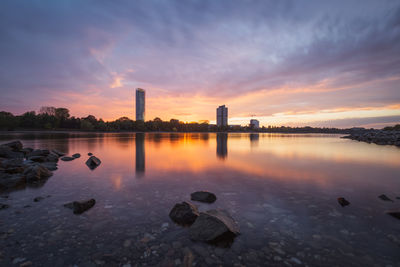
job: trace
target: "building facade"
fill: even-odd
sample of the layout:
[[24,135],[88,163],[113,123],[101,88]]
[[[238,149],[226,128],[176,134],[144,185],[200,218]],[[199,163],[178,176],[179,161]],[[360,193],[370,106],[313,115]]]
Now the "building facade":
[[136,119],[137,121],[140,120],[144,121],[145,117],[145,90],[140,88],[137,88],[136,91]]
[[217,126],[227,126],[228,124],[228,108],[223,105],[221,106],[219,106],[216,111],[217,119]]
[[259,121],[255,119],[251,119],[250,122],[250,127],[254,129],[258,129],[259,127]]

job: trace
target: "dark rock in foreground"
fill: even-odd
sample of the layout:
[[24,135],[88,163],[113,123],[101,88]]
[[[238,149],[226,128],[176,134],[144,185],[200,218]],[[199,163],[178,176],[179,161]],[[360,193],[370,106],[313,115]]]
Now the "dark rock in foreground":
[[198,191],[191,194],[191,200],[208,203],[212,203],[216,201],[216,197],[213,193],[205,191]]
[[98,157],[92,156],[86,161],[86,165],[92,170],[93,170],[98,167],[101,163],[100,159],[96,158]]
[[82,156],[78,153],[76,153],[71,156],[74,158],[79,158]]
[[28,185],[31,186],[36,186],[40,185],[48,179],[52,174],[51,170],[56,170],[59,155],[46,149],[41,149],[23,148],[22,143],[19,141],[12,142],[0,145],[0,190],[13,190],[23,188]]
[[177,203],[172,209],[169,214],[170,218],[176,223],[182,225],[189,225],[193,224],[199,215],[198,211],[196,206],[191,204],[187,202],[183,202],[181,203]]
[[88,210],[94,206],[96,202],[95,199],[90,199],[90,200],[78,202],[79,201],[75,201],[70,203],[64,204],[65,207],[72,209],[74,214],[80,214]]
[[60,159],[63,161],[71,161],[75,159],[74,157],[65,156]]
[[389,215],[390,215],[395,218],[400,219],[400,211],[390,211],[386,213]]
[[384,194],[383,194],[379,196],[378,196],[381,200],[395,202],[393,200],[388,197]]
[[345,199],[346,198],[340,197],[337,199],[339,204],[343,207],[350,205],[350,202]]
[[216,242],[220,241],[225,238],[232,239],[240,233],[239,228],[237,224],[227,211],[223,210],[210,210],[205,212],[201,212],[199,216],[193,224],[189,227],[190,238],[195,241]]

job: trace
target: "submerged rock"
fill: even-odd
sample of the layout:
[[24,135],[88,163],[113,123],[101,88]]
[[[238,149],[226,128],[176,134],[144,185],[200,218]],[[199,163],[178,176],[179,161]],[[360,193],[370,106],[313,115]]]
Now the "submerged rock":
[[74,214],[80,214],[86,211],[94,206],[96,202],[95,199],[91,199],[84,201],[79,201],[81,202],[75,201],[70,203],[64,204],[64,208],[65,207],[72,209]]
[[100,159],[94,156],[92,156],[86,161],[86,165],[92,170],[98,167],[101,163]]
[[183,203],[177,203],[172,209],[169,214],[169,217],[176,223],[182,225],[189,225],[193,224],[199,215],[199,213],[196,206],[190,203],[186,202],[181,202]]
[[384,194],[383,194],[379,196],[378,196],[381,200],[385,201],[389,201],[394,202],[393,200],[388,197]]
[[9,208],[9,205],[0,203],[0,210]]
[[208,203],[212,203],[216,201],[216,197],[213,193],[205,191],[198,191],[191,194],[191,200]]
[[223,239],[232,239],[240,233],[239,228],[237,224],[227,211],[223,210],[210,210],[205,212],[201,212],[199,216],[193,224],[189,227],[190,238],[195,241],[216,242]]
[[339,204],[343,207],[350,205],[350,202],[345,199],[346,198],[340,197],[337,199]]
[[74,157],[65,156],[60,159],[63,161],[71,161],[75,159]]
[[390,215],[395,218],[400,219],[400,211],[387,211],[389,212],[385,212],[389,215]]
[[78,153],[76,153],[71,156],[74,158],[79,158],[82,156]]

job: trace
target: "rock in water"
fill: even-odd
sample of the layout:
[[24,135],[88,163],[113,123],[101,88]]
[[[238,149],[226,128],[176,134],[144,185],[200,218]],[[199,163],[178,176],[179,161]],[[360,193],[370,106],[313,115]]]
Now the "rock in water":
[[181,203],[177,203],[172,209],[169,214],[170,218],[176,223],[182,225],[189,225],[193,224],[199,215],[198,211],[196,206],[191,204],[187,202],[183,202]]
[[22,149],[23,148],[23,144],[19,141],[15,141],[7,143],[1,145],[1,146],[5,146],[10,148],[14,151],[18,151]]
[[90,151],[88,154],[88,156],[92,156],[93,155]]
[[90,199],[90,200],[78,202],[79,201],[75,201],[70,203],[64,204],[65,207],[72,209],[74,214],[80,214],[86,211],[94,206],[96,202],[95,199]]
[[28,157],[29,160],[37,162],[45,162],[46,160],[47,159],[43,156],[32,156]]
[[191,194],[191,200],[208,203],[212,203],[216,201],[216,197],[213,193],[205,191],[198,191]]
[[52,152],[60,157],[65,155],[66,154],[55,149],[54,149],[50,152]]
[[40,181],[46,179],[51,176],[52,176],[52,172],[45,168],[44,166],[40,165],[33,165],[29,167],[24,171],[24,173],[27,182],[33,182]]
[[343,207],[348,206],[346,205],[350,205],[350,202],[345,199],[346,198],[340,197],[337,199],[339,204]]
[[224,210],[210,210],[205,212],[201,212],[199,216],[194,223],[190,226],[189,230],[191,239],[196,241],[215,242],[220,239],[227,238],[233,238],[240,233],[239,228],[237,224],[229,214]]
[[388,197],[384,194],[383,194],[379,196],[378,196],[381,200],[388,201],[394,202],[393,201],[393,200]]
[[65,156],[60,159],[63,161],[71,161],[75,159],[76,158],[72,157]]
[[386,213],[388,214],[395,218],[400,219],[400,211],[390,211]]
[[74,158],[80,158],[81,155],[78,153],[76,153],[71,156]]
[[100,159],[96,158],[98,157],[92,156],[86,161],[86,165],[92,170],[93,170],[98,167],[101,163]]
[[0,203],[0,210],[9,208],[9,205]]

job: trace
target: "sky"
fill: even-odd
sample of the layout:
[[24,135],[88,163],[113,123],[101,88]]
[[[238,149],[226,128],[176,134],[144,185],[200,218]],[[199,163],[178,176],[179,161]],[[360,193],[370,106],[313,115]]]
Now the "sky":
[[348,127],[358,126],[379,128],[400,122],[400,0],[361,1],[302,1],[200,0],[181,0],[105,1],[99,0],[37,1],[2,0],[0,5],[0,109],[18,115],[31,110],[38,111],[41,106],[67,107],[74,116],[92,115],[105,120],[113,120],[123,116],[135,119],[134,102],[135,88],[144,88],[146,92],[146,121],[159,117],[165,121],[173,118],[188,122],[206,120],[215,123],[216,108],[224,103],[228,108],[229,124],[248,124],[251,118],[259,119],[261,125]]

